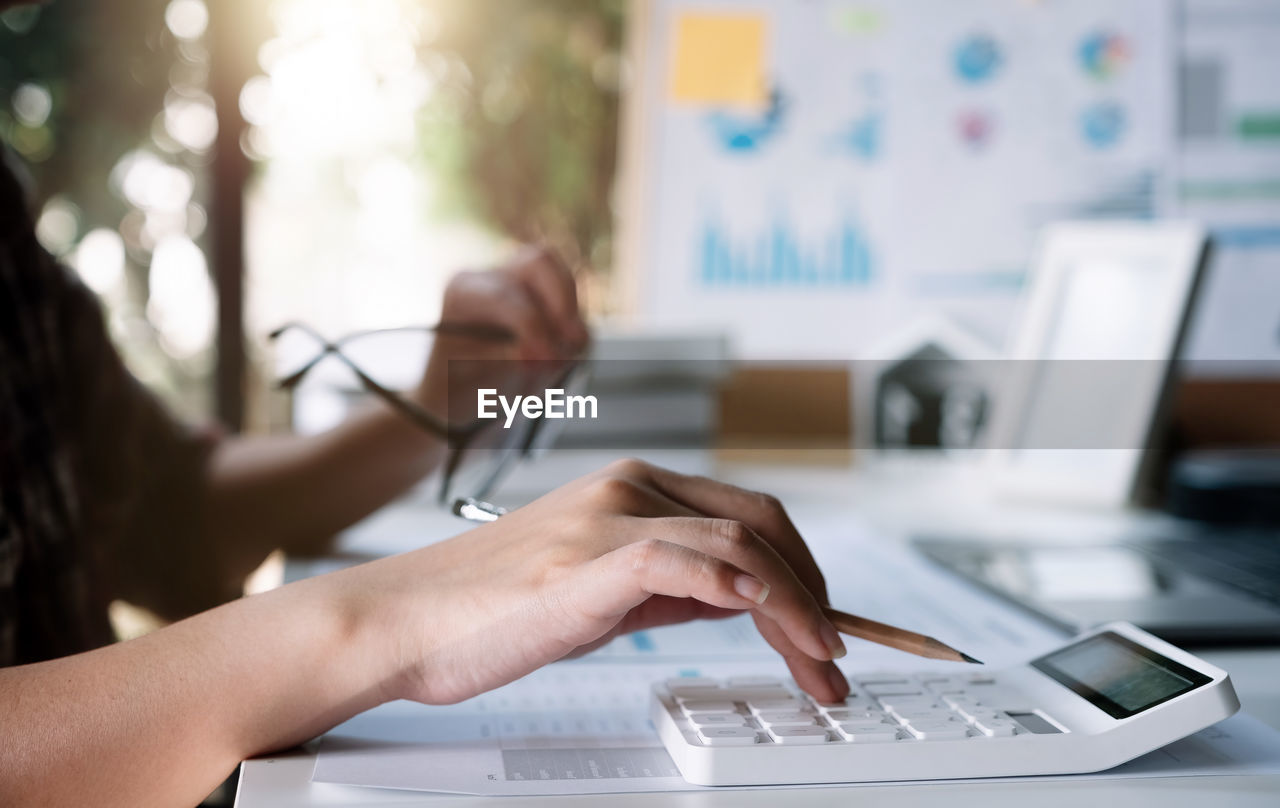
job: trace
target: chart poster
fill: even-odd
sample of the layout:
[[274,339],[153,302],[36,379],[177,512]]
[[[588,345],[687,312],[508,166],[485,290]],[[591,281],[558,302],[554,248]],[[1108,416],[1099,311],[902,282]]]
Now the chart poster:
[[1178,215],[1206,222],[1214,237],[1213,257],[1189,335],[1188,352],[1198,376],[1274,376],[1280,368],[1280,4],[1272,0],[1184,0],[1179,63],[1180,98],[1178,128],[1180,143],[1177,195]]
[[[999,346],[1012,318],[1040,226],[1063,218],[1151,217],[1169,212],[1176,190],[1174,7],[1163,0],[1011,0],[838,2],[834,0],[657,0],[647,5],[648,44],[643,75],[646,191],[642,215],[639,307],[643,322],[661,328],[725,331],[745,359],[862,358],[885,336],[923,312],[943,312]],[[708,42],[726,42],[724,60],[708,58]]]

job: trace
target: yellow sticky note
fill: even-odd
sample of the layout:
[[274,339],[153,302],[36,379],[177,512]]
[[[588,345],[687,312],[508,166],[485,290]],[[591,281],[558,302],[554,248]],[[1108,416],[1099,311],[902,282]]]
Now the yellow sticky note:
[[698,104],[761,107],[768,101],[765,70],[766,21],[759,15],[712,13],[686,13],[677,20],[671,76],[671,98],[677,102]]

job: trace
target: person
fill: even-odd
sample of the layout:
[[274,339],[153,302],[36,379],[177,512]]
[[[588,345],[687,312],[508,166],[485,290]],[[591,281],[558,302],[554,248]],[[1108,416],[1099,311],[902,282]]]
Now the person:
[[[377,704],[400,698],[433,704],[454,703],[510,682],[550,662],[588,652],[626,631],[750,611],[762,636],[782,655],[799,685],[824,702],[846,697],[849,684],[833,663],[845,648],[819,608],[828,601],[822,574],[781,505],[769,496],[623,459],[454,539],[242,598],[242,579],[274,548],[314,553],[341,530],[403,493],[438,466],[448,447],[381,403],[319,436],[214,437],[180,426],[127,371],[111,345],[94,296],[39,246],[20,182],[7,161],[0,173],[0,762],[0,804],[176,805],[198,803],[244,758],[296,745]],[[572,354],[588,339],[571,275],[545,252],[526,250],[500,269],[456,275],[444,296],[441,320],[498,326],[515,333],[521,357],[537,360]],[[136,639],[113,643],[106,607],[115,598],[142,605],[175,622]],[[441,406],[440,376],[427,370],[414,396],[426,408]]]

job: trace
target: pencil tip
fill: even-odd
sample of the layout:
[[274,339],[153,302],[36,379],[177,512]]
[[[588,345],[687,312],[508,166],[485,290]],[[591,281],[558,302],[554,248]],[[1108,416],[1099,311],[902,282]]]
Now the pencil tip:
[[964,661],[968,663],[982,665],[983,663],[979,660],[969,655],[962,652],[958,652]]

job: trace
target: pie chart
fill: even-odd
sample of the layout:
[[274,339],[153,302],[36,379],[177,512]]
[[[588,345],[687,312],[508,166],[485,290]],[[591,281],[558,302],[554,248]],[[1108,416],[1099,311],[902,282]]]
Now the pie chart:
[[953,61],[956,74],[962,81],[972,84],[979,84],[990,80],[998,73],[1003,61],[1003,56],[998,43],[991,37],[985,34],[974,34],[965,38],[956,48]]

